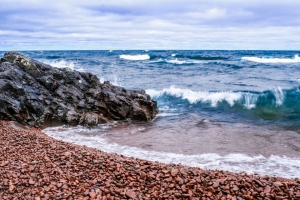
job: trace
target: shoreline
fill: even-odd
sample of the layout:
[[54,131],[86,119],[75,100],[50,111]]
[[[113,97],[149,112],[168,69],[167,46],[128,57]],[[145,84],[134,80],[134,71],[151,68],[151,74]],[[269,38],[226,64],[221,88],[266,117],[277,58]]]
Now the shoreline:
[[5,199],[129,199],[244,199],[300,199],[300,180],[266,176],[260,176],[255,174],[237,173],[219,170],[205,170],[195,167],[189,167],[178,164],[165,164],[114,154],[106,153],[99,150],[56,140],[49,137],[41,131],[33,128],[26,130],[11,126],[5,121],[0,121],[0,198]]

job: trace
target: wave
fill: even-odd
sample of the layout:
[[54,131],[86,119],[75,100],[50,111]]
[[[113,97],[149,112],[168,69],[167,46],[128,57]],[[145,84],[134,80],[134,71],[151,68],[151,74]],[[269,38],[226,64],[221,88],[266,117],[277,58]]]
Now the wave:
[[46,57],[48,58],[46,59],[58,59],[62,57],[59,56],[50,55]]
[[175,86],[170,86],[172,87],[159,90],[148,89],[146,91],[151,97],[157,101],[159,106],[167,106],[178,109],[181,112],[193,112],[212,111],[216,113],[225,113],[223,112],[235,113],[251,119],[261,119],[274,121],[278,122],[278,125],[288,128],[300,127],[300,104],[300,92],[299,88],[295,88],[284,90],[280,87],[274,87],[273,89],[262,92],[240,91],[194,91],[187,89],[176,88]]
[[299,63],[300,61],[300,57],[297,55],[295,55],[294,58],[281,58],[265,57],[242,57],[242,60],[253,61],[251,62],[266,63]]
[[160,91],[150,89],[145,91],[153,98],[157,98],[164,95],[168,95],[184,99],[184,100],[188,100],[191,104],[194,104],[198,102],[205,102],[210,103],[213,107],[217,106],[217,103],[223,100],[225,100],[231,105],[233,105],[235,101],[239,100],[241,97],[241,93],[236,93],[228,91],[229,92],[217,92],[197,91],[193,91],[189,89],[185,89],[177,88],[174,86],[169,87],[171,88],[167,88]]
[[194,56],[188,56],[189,59],[200,60],[209,60],[207,61],[212,60],[227,60],[229,59],[225,57],[215,56],[207,56],[198,55]]
[[179,60],[176,58],[177,59],[167,60],[165,61],[168,63],[181,65],[182,64],[191,64],[195,62],[184,60]]
[[119,56],[121,59],[130,60],[138,61],[139,60],[149,60],[150,58],[151,57],[147,54],[131,55],[125,55],[123,54]]
[[176,58],[177,59],[169,59],[171,60],[159,58],[158,60],[153,60],[149,62],[152,63],[168,63],[176,65],[190,64],[194,64],[199,63],[199,62],[191,60],[180,60]]
[[167,113],[160,113],[155,116],[159,117],[163,117],[176,116],[181,115],[181,113],[171,113],[165,112]]
[[73,61],[67,61],[63,59],[59,60],[45,60],[41,61],[43,62],[57,68],[69,68],[73,70],[75,70],[77,67],[78,69],[77,64],[77,63]]
[[242,103],[246,108],[250,109],[255,107],[259,100],[264,101],[268,101],[261,98],[265,97],[270,98],[266,96],[274,96],[269,101],[275,102],[275,106],[279,106],[283,104],[286,95],[283,90],[279,87],[275,87],[271,90],[260,94],[252,92],[246,92],[224,91],[193,91],[189,89],[185,89],[177,88],[174,86],[169,87],[171,88],[166,88],[159,91],[151,89],[145,91],[153,98],[157,98],[162,97],[167,95],[179,98],[186,100],[191,104],[195,104],[200,102],[205,103],[209,103],[212,107],[216,107],[219,103],[225,101],[231,106],[232,106],[238,103]]
[[[89,147],[96,148],[109,153],[117,153],[126,156],[149,160],[150,161],[156,161],[168,164],[172,163],[176,164],[180,163],[189,166],[196,167],[200,167],[204,169],[213,169],[237,172],[245,171],[248,173],[257,173],[262,175],[279,176],[289,178],[300,178],[300,158],[290,158],[285,156],[281,157],[281,156],[272,155],[269,157],[265,157],[261,155],[254,156],[250,156],[243,154],[235,154],[221,155],[213,153],[209,153],[194,155],[188,155],[173,153],[150,151],[134,147],[122,146],[115,143],[110,143],[103,137],[99,135],[100,130],[96,129],[88,130],[85,128],[79,126],[70,128],[64,127],[57,127],[47,128],[42,131],[46,134],[56,139],[81,145],[85,145]],[[88,134],[81,134],[86,133]]]

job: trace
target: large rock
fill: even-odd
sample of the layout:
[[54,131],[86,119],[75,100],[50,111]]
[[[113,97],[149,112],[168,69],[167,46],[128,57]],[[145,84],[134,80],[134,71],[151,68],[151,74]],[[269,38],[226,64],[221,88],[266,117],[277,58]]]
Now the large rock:
[[76,125],[80,124],[88,126],[94,126],[100,123],[105,123],[114,120],[123,120],[127,119],[147,121],[152,120],[158,112],[157,105],[144,90],[126,90],[125,88],[112,85],[108,82],[101,83],[94,74],[74,71],[69,68],[59,69],[32,59],[26,57],[16,52],[6,52],[0,62],[0,119],[7,120],[12,120],[27,125],[39,127],[67,124],[72,125]]

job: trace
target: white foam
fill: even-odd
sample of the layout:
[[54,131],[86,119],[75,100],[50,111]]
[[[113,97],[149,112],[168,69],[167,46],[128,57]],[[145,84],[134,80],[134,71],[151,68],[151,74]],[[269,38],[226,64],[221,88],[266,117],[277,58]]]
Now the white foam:
[[171,54],[172,57],[175,57],[177,55],[175,54]]
[[272,91],[276,99],[276,105],[279,106],[283,104],[285,97],[283,96],[285,96],[283,92],[281,87],[274,87]]
[[[257,173],[262,175],[279,176],[289,178],[300,178],[300,158],[291,158],[284,156],[283,157],[274,155],[267,157],[260,155],[254,156],[250,156],[242,154],[230,154],[223,156],[218,154],[210,153],[195,155],[188,155],[153,151],[149,151],[137,148],[136,147],[122,146],[115,143],[109,143],[104,137],[94,134],[98,131],[96,129],[88,130],[82,127],[67,128],[61,127],[56,127],[52,128],[48,128],[43,130],[47,135],[56,139],[81,145],[85,145],[89,147],[96,148],[109,153],[116,153],[131,157],[131,156],[142,159],[146,159],[152,161],[156,161],[169,164],[171,163],[178,164],[180,163],[186,165],[194,167],[200,167],[204,169],[211,169],[226,170],[236,172],[246,171],[248,173]],[[91,135],[87,137],[86,132]]]
[[177,64],[181,65],[182,64],[188,64],[193,63],[195,62],[184,60],[179,60],[176,58],[177,59],[167,60],[165,61],[168,63]]
[[122,85],[119,79],[119,76],[115,75],[112,77],[100,77],[99,79],[100,83],[104,83],[104,81],[108,81],[114,85],[117,86],[122,86]]
[[265,57],[242,57],[242,60],[253,61],[251,62],[266,63],[296,63],[300,62],[300,57],[297,55],[295,55],[294,58],[281,58]]
[[173,116],[177,116],[181,114],[182,113],[160,113],[155,116],[160,117],[164,117]]
[[165,62],[165,60],[161,58],[157,59],[159,60],[154,60],[148,62],[150,63],[158,63]]
[[193,91],[189,89],[185,89],[177,88],[174,86],[169,87],[171,88],[167,88],[160,91],[152,90],[153,89],[146,90],[147,94],[149,94],[152,98],[154,97],[158,97],[162,95],[166,94],[181,98],[187,100],[192,104],[199,102],[206,102],[211,104],[211,106],[216,107],[218,103],[224,100],[230,104],[231,106],[234,105],[235,101],[237,101],[241,99],[242,95],[242,93],[238,92],[225,91],[217,92],[197,91]]
[[43,60],[43,62],[57,68],[70,68],[71,70],[84,71],[84,69],[82,67],[78,66],[78,64],[76,62],[72,61],[67,61],[63,59],[59,60],[55,60],[53,61],[47,60]]
[[114,75],[114,77],[112,81],[110,82],[114,85],[117,86],[121,86],[121,84],[119,80],[119,77],[116,75]]
[[251,109],[256,107],[256,103],[258,99],[258,95],[252,94],[248,92],[243,94],[244,102],[244,107],[248,108],[246,109]]
[[136,60],[134,61],[141,60],[149,60],[150,58],[151,57],[147,54],[131,55],[125,55],[124,54],[120,55],[121,60],[122,59],[129,60]]
[[[166,59],[165,59],[159,58],[161,59],[149,61],[149,63],[160,63],[164,62],[173,64],[177,65],[190,64],[195,64],[204,63],[204,61],[188,60],[178,60],[177,58],[175,59],[170,59],[172,60]],[[175,57],[175,54],[174,55]]]

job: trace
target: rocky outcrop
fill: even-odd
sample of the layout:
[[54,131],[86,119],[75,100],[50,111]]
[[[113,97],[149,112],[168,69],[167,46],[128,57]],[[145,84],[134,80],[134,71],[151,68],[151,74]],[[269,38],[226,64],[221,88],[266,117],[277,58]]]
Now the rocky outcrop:
[[0,119],[5,120],[12,120],[27,125],[41,127],[66,124],[71,125],[79,125],[94,126],[100,123],[106,123],[112,120],[123,120],[128,119],[146,121],[152,120],[158,112],[157,105],[144,90],[126,90],[125,88],[112,85],[108,82],[100,83],[99,79],[94,75],[90,73],[80,72],[68,68],[60,69],[26,57],[16,52],[6,52],[0,62]]

